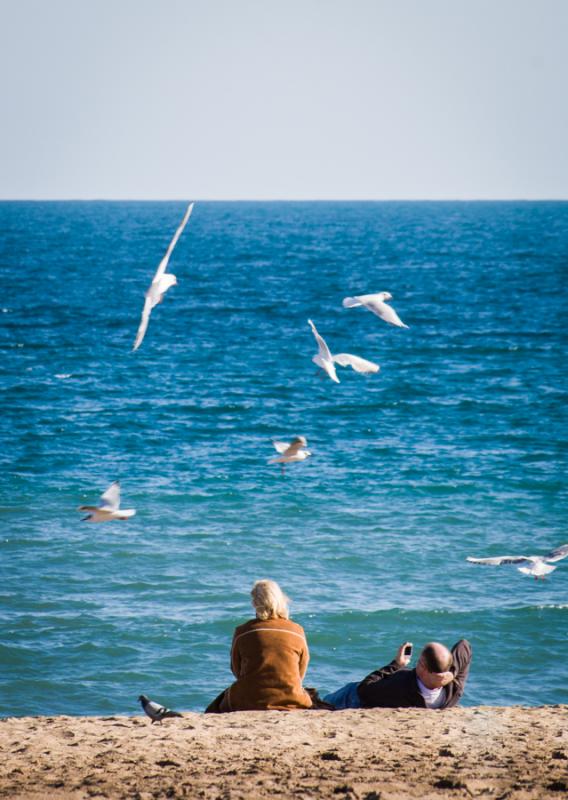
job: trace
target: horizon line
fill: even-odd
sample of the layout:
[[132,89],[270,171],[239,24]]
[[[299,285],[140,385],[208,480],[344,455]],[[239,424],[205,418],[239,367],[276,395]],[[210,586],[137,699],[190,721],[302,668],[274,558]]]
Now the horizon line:
[[[350,203],[415,202],[488,202],[568,202],[568,197],[503,197],[496,198],[470,197],[455,197],[433,198],[424,197],[416,198],[362,198],[352,197],[320,198],[316,197],[304,198],[288,197],[284,198],[256,197],[258,198],[220,197],[195,198],[192,202],[210,202],[214,203],[229,202],[240,202],[244,203],[265,202],[269,203],[288,202],[298,203],[305,202],[333,203],[340,202]],[[109,198],[103,197],[35,197],[14,198],[6,197],[0,199],[0,203],[7,202],[187,202],[189,198],[177,197],[144,197],[140,198],[132,197]]]

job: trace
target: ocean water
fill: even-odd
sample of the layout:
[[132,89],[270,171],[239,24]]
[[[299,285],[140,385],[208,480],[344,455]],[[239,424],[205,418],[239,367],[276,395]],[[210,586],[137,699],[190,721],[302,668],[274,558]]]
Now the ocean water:
[[[251,616],[249,591],[254,579],[277,579],[292,599],[292,615],[306,630],[312,655],[306,683],[327,692],[388,662],[401,641],[470,639],[475,654],[464,704],[568,703],[568,559],[546,580],[537,582],[513,569],[468,565],[466,556],[544,553],[566,541],[566,271],[568,251],[568,203],[198,203],[169,264],[179,283],[154,311],[141,350],[131,353],[145,290],[185,209],[183,202],[5,202],[0,204],[1,348],[0,481],[0,715],[137,713],[140,692],[180,709],[200,710],[230,681],[229,654],[232,629]],[[350,351],[381,363],[381,373],[369,377],[341,369],[339,386],[317,374],[309,316],[335,352]],[[133,520],[97,525],[82,522],[76,506],[92,503],[115,478],[121,481],[124,506],[138,509]],[[342,309],[343,296],[385,290],[409,330],[394,329],[363,309]],[[285,471],[268,464],[273,438],[306,435],[314,457]]]

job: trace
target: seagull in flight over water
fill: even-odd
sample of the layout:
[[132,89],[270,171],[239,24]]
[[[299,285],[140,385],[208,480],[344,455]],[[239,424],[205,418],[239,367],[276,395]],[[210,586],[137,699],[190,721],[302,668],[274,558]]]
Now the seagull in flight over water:
[[177,285],[177,279],[175,275],[166,272],[169,260],[175,246],[188,221],[193,209],[194,203],[190,203],[186,211],[182,221],[175,233],[163,258],[145,295],[145,300],[141,316],[141,319],[133,347],[133,352],[138,349],[144,338],[149,322],[151,311],[158,304],[162,302],[165,292],[172,286]]
[[405,328],[409,327],[401,321],[395,310],[385,302],[392,299],[392,295],[388,292],[382,292],[378,293],[344,298],[342,302],[343,307],[348,308],[363,306],[388,323],[395,326]]
[[315,364],[323,369],[332,380],[338,383],[340,382],[337,376],[335,365],[336,363],[344,367],[351,366],[356,372],[363,373],[375,373],[380,370],[380,366],[357,356],[346,353],[332,355],[324,339],[318,332],[313,322],[310,318],[308,321],[318,345],[318,353],[311,359]]
[[481,558],[467,557],[467,562],[486,565],[497,566],[504,564],[510,564],[517,565],[517,569],[524,574],[534,576],[536,581],[540,578],[544,580],[544,576],[554,571],[557,567],[553,566],[546,562],[556,562],[568,557],[568,544],[564,544],[553,550],[546,555],[542,556],[508,556]]
[[273,445],[280,455],[269,460],[270,464],[280,463],[283,475],[284,473],[285,464],[298,462],[304,460],[312,455],[311,451],[307,450],[307,439],[303,436],[299,436],[294,438],[291,442],[273,441]]
[[120,486],[119,481],[114,481],[102,495],[99,502],[100,506],[89,506],[83,505],[78,508],[79,511],[86,511],[91,512],[81,521],[102,522],[117,520],[125,520],[135,515],[136,513],[135,509],[120,509]]

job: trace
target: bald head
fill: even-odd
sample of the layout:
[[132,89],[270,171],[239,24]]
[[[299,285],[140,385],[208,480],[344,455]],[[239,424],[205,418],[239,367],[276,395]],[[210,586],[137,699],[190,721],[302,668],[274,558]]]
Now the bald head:
[[436,642],[429,642],[423,648],[420,656],[423,661],[425,668],[431,673],[443,673],[449,670],[452,664],[452,654],[443,644]]

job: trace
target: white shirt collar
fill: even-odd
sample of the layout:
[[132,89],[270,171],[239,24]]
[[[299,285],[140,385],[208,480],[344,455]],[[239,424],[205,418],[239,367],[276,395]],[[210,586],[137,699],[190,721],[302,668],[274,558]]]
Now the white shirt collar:
[[426,703],[427,707],[438,707],[445,700],[445,692],[444,687],[430,689],[425,686],[417,676],[417,682],[419,691]]

